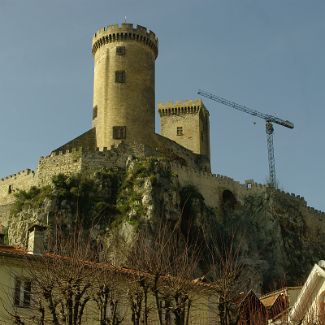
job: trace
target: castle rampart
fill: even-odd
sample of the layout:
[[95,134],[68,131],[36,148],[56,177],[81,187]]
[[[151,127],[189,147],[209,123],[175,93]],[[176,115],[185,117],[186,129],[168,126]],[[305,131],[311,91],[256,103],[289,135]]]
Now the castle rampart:
[[[166,154],[142,144],[129,144],[121,143],[120,145],[107,149],[93,151],[81,148],[54,152],[50,155],[46,157],[41,157],[36,172],[27,169],[7,177],[0,180],[0,217],[1,223],[5,224],[8,217],[9,206],[15,201],[14,193],[20,190],[28,190],[32,186],[42,186],[50,184],[52,176],[62,173],[69,175],[79,173],[90,176],[100,169],[107,169],[115,167],[124,168],[127,159],[131,154],[136,157],[163,156]],[[264,193],[271,189],[265,185],[256,183],[251,180],[247,181],[243,184],[227,176],[210,174],[209,170],[199,169],[195,156],[188,150],[179,146],[170,140],[166,139],[168,145],[178,147],[181,160],[171,159],[171,166],[173,173],[177,175],[179,182],[181,186],[187,186],[191,185],[197,188],[204,198],[207,205],[214,208],[222,206],[223,194],[225,190],[232,192],[237,201],[243,203],[246,196]],[[282,197],[299,207],[308,228],[315,236],[325,232],[325,213],[308,206],[304,198],[298,195],[292,193],[288,193],[280,190],[275,191]],[[173,152],[177,149],[173,148]]]
[[53,176],[61,173],[69,175],[81,172],[81,168],[82,148],[70,149],[72,150],[60,151],[52,152],[52,154],[48,156],[40,158],[37,169],[38,183],[39,186],[44,186],[50,184]]
[[224,190],[230,190],[235,196],[239,201],[242,197],[242,193],[245,192],[245,186],[239,183],[228,177],[220,175],[214,175],[209,172],[200,171],[177,164],[172,164],[172,168],[174,172],[178,177],[181,186],[193,186],[197,188],[204,198],[207,205],[214,208],[216,207],[220,207],[222,196]]
[[13,194],[20,190],[29,190],[29,188],[37,184],[37,179],[35,175],[35,172],[30,169],[26,169],[6,177],[0,180],[0,205],[10,204],[14,202],[15,198]]
[[317,235],[320,233],[325,233],[325,212],[313,208],[308,206],[306,200],[302,197],[293,193],[289,193],[284,191],[271,189],[266,185],[256,183],[252,181],[247,181],[243,184],[229,177],[221,175],[215,175],[208,172],[200,171],[191,167],[183,166],[177,163],[172,163],[172,170],[178,177],[181,186],[187,186],[191,185],[197,188],[204,198],[207,205],[214,208],[221,206],[223,193],[224,190],[231,191],[238,202],[243,202],[245,198],[250,195],[255,195],[267,192],[269,190],[276,191],[275,194],[279,194],[284,199],[298,207],[302,214],[305,222],[309,230]]
[[146,45],[154,51],[155,57],[159,56],[158,55],[158,39],[155,33],[140,25],[135,25],[128,23],[122,23],[121,25],[117,24],[113,24],[106,27],[100,28],[94,35],[92,42],[92,50],[93,56],[99,48],[104,45],[109,43],[123,41],[135,41],[140,42]]

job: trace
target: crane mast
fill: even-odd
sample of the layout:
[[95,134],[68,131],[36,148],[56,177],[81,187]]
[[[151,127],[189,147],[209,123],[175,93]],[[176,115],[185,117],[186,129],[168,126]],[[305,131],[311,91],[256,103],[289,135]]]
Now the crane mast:
[[265,120],[266,124],[267,146],[268,153],[269,173],[269,184],[275,188],[277,187],[275,165],[274,151],[273,138],[273,131],[274,133],[273,123],[292,129],[294,128],[294,124],[288,120],[284,120],[272,115],[262,113],[256,110],[246,107],[248,106],[241,105],[229,100],[219,96],[213,94],[203,90],[199,90],[198,94],[202,96],[212,100],[223,104],[227,106],[260,118]]

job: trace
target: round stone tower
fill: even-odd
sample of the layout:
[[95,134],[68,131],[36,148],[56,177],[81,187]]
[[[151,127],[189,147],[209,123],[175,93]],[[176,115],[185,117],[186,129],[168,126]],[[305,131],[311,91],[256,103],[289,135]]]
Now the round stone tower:
[[95,34],[92,41],[92,51],[94,58],[94,83],[93,106],[93,125],[96,129],[96,138],[97,146],[100,150],[105,147],[110,147],[123,141],[150,144],[155,128],[155,60],[158,54],[158,40],[154,33],[139,25],[134,27],[133,24],[124,23],[120,25],[111,25],[98,30]]

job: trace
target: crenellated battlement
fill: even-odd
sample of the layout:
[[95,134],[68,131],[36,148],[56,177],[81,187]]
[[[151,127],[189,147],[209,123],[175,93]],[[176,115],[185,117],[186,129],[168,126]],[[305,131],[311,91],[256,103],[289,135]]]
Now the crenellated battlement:
[[[83,173],[91,175],[100,168],[124,167],[126,161],[130,154],[139,157],[153,156],[153,152],[148,153],[145,145],[139,144],[126,144],[122,142],[118,145],[107,148],[97,148],[94,152],[81,147],[69,150],[53,152],[48,156],[40,158],[38,168],[36,172],[30,169],[25,169],[15,174],[5,177],[0,180],[0,199],[3,204],[13,203],[14,198],[13,193],[20,189],[28,189],[32,186],[43,186],[49,184],[53,176],[62,173],[66,174]],[[243,202],[246,196],[264,193],[270,189],[268,185],[257,183],[252,180],[247,180],[243,183],[237,181],[230,177],[218,174],[213,174],[209,171],[201,170],[190,165],[185,165],[174,160],[171,164],[172,171],[178,178],[181,186],[193,185],[196,186],[205,199],[207,206],[216,207],[221,205],[223,192],[226,190],[232,191],[238,201]],[[322,223],[325,216],[325,212],[316,209],[307,205],[306,200],[302,196],[276,189],[276,193],[289,200],[294,204],[300,207],[306,216],[307,223],[314,225],[318,222]],[[181,155],[185,157],[186,151]],[[159,152],[155,153],[159,156]]]
[[134,25],[130,23],[122,23],[121,25],[117,24],[110,25],[106,27],[100,28],[94,35],[92,41],[92,50],[93,56],[99,48],[103,45],[109,43],[123,41],[135,41],[140,42],[146,45],[151,48],[154,52],[156,58],[158,55],[158,39],[154,32],[140,25]]
[[40,161],[44,160],[45,159],[52,158],[56,156],[60,156],[69,154],[74,153],[81,153],[86,150],[87,150],[87,148],[79,147],[78,148],[74,148],[65,150],[54,151],[50,153],[52,154],[45,156],[41,156],[39,160]]
[[[96,151],[90,151],[82,147],[61,151],[53,152],[49,155],[40,158],[37,172],[30,169],[25,169],[16,173],[0,179],[0,185],[5,186],[5,191],[10,184],[15,184],[25,179],[26,175],[33,181],[29,184],[39,185],[44,184],[50,180],[49,175],[53,175],[61,172],[67,173],[68,171],[74,173],[84,170],[94,170],[100,166],[105,167],[110,167],[116,165],[123,167],[127,156],[131,153],[141,156],[147,156],[147,150],[146,146],[138,144],[128,145],[122,142],[121,144],[107,148],[96,148]],[[206,188],[208,191],[213,188],[219,190],[228,189],[234,192],[240,199],[252,193],[262,192],[268,189],[268,185],[257,183],[252,180],[246,180],[244,184],[230,177],[218,174],[215,174],[176,162],[171,162],[172,169],[179,177],[187,182],[201,184],[202,188]],[[305,198],[299,195],[279,190],[275,191],[282,196],[294,201],[313,215],[325,217],[325,212],[316,209],[307,205]],[[188,151],[184,148],[185,152],[183,154],[184,156]],[[148,155],[154,155],[151,151]]]
[[135,143],[126,145],[123,141],[117,145],[113,145],[109,148],[105,147],[99,148],[98,146],[95,151],[91,148],[83,147],[78,147],[65,150],[52,151],[49,155],[45,156],[40,156],[39,163],[46,161],[52,160],[56,158],[72,157],[77,158],[75,157],[80,157],[80,158],[88,156],[104,156],[106,157],[119,155],[123,151],[128,151],[131,147],[132,151],[134,151],[142,156],[147,149],[144,145]]
[[189,114],[198,113],[201,108],[204,108],[204,105],[201,99],[196,99],[194,100],[189,100],[172,102],[168,102],[164,103],[160,102],[158,104],[158,111],[160,115],[160,116],[173,115]]
[[15,178],[19,177],[32,174],[34,175],[35,173],[34,171],[28,168],[29,169],[25,169],[20,171],[16,173],[5,177],[0,179],[0,182],[2,182],[12,179],[17,179]]
[[[252,180],[248,180],[243,183],[241,183],[229,177],[218,174],[212,174],[208,172],[202,171],[186,166],[181,165],[177,163],[172,163],[172,168],[178,175],[182,184],[187,185],[191,183],[195,184],[203,195],[208,204],[212,202],[213,204],[218,203],[216,197],[216,192],[212,193],[211,188],[218,192],[228,189],[234,192],[238,199],[240,200],[251,193],[252,194],[261,193],[269,189],[268,185],[257,183]],[[276,193],[289,200],[294,202],[303,208],[304,208],[314,217],[325,217],[325,212],[316,209],[307,205],[305,198],[299,195],[280,190],[276,190]],[[208,192],[204,193],[205,189]]]
[[[0,179],[0,206],[11,204],[15,201],[15,197],[14,193],[20,190],[29,190],[33,186],[37,185],[37,173],[30,169],[25,169],[6,177]],[[0,222],[1,224],[1,219]]]
[[278,193],[282,195],[287,197],[288,199],[295,200],[297,202],[301,203],[302,205],[307,207],[307,203],[304,197],[303,197],[299,195],[294,194],[296,193],[291,193],[280,190],[277,190]]
[[320,216],[321,217],[325,217],[325,212],[324,212],[320,210],[318,210],[312,207],[308,206],[307,205],[307,210],[312,213]]

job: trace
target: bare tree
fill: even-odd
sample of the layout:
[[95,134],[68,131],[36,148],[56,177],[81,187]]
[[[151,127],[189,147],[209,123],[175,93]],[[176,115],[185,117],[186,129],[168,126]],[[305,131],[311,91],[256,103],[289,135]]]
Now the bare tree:
[[[150,290],[154,299],[158,322],[162,325],[167,324],[173,324],[180,325],[189,324],[189,316],[191,307],[194,299],[192,293],[194,290],[193,280],[197,274],[200,250],[194,245],[190,246],[186,238],[181,240],[178,232],[167,224],[161,224],[155,236],[148,238],[148,231],[144,230],[139,232],[137,241],[133,251],[129,254],[128,265],[151,275],[146,279],[138,277],[138,288],[142,291],[143,305],[142,313],[145,325],[150,311],[146,302]],[[196,290],[199,290],[197,286]]]
[[123,295],[120,289],[121,282],[122,280],[118,270],[111,265],[107,264],[101,264],[97,266],[93,276],[91,292],[91,296],[92,300],[96,303],[94,314],[98,316],[99,325],[118,325],[122,323],[124,318],[119,312],[119,307],[123,301]]
[[[91,291],[94,268],[94,263],[89,261],[93,253],[90,245],[90,241],[86,239],[81,231],[70,234],[72,236],[63,236],[63,234],[56,234],[55,240],[49,239],[48,246],[50,253],[45,253],[41,256],[27,255],[22,259],[24,274],[25,283],[29,284],[28,295],[24,294],[24,300],[28,298],[28,303],[22,302],[30,307],[28,313],[21,314],[21,306],[15,302],[15,309],[9,313],[16,324],[39,324],[41,325],[50,323],[56,325],[66,324],[71,325],[81,325],[83,322],[84,311],[91,298]],[[26,284],[23,290],[26,290]],[[14,273],[14,277],[18,276]]]
[[209,245],[210,256],[210,274],[214,280],[214,284],[219,296],[219,303],[218,307],[219,309],[220,325],[228,325],[237,324],[239,318],[238,301],[238,297],[241,291],[242,292],[245,285],[240,277],[243,270],[243,265],[241,262],[241,256],[240,245],[236,245],[235,240],[235,235],[232,235],[227,241],[223,239],[217,242],[215,241]]

